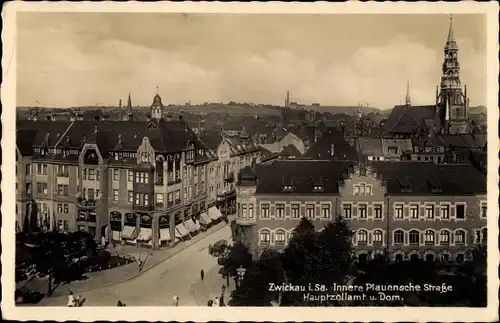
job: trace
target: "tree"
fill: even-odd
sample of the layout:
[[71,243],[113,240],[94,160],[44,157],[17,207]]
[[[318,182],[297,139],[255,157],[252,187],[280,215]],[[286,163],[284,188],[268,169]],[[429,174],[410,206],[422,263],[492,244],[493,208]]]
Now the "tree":
[[223,264],[223,268],[224,276],[228,275],[233,277],[237,275],[236,269],[241,267],[246,268],[252,263],[252,257],[247,247],[241,243],[237,242],[231,247],[229,252]]
[[56,232],[48,232],[18,235],[16,242],[20,245],[29,247],[31,257],[28,265],[33,265],[36,273],[39,277],[48,276],[48,295],[52,293],[52,285],[53,281],[64,281],[68,282],[76,278],[74,275],[76,268],[81,277],[83,269],[80,265],[80,260],[97,255],[97,244],[91,235],[82,231],[67,234]]

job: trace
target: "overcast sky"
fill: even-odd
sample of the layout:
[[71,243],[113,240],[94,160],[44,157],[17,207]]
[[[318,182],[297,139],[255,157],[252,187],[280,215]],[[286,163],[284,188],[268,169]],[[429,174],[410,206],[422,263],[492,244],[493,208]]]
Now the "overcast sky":
[[[88,105],[117,105],[120,98],[125,102],[130,91],[134,105],[150,105],[158,85],[164,104],[177,104],[228,101],[283,104],[288,89],[291,94],[291,101],[306,103],[318,102],[324,105],[356,105],[362,102],[385,110],[404,101],[407,79],[410,79],[412,104],[434,104],[436,86],[440,80],[443,50],[450,22],[448,15],[218,15],[127,13],[17,13],[17,106],[35,105],[64,107]],[[458,44],[462,83],[467,84],[471,105],[486,104],[486,18],[481,15],[453,15],[453,25]]]

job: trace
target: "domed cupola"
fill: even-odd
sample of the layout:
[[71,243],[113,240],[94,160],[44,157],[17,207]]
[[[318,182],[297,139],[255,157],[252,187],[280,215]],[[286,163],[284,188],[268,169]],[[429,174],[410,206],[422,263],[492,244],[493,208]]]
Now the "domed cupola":
[[246,166],[246,167],[242,169],[238,175],[238,186],[255,186],[257,182],[257,175],[254,169],[249,166]]
[[151,118],[154,119],[159,120],[163,118],[163,113],[164,107],[162,103],[162,100],[159,94],[158,93],[158,86],[157,88],[157,92],[155,96],[154,97],[153,102],[151,106]]

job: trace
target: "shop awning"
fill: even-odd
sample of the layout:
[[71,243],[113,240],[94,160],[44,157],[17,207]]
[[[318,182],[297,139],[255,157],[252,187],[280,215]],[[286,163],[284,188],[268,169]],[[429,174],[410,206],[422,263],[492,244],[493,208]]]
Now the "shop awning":
[[112,240],[118,241],[119,239],[120,241],[120,232],[118,231],[112,231]]
[[138,229],[134,226],[129,226],[125,225],[123,228],[122,233],[122,239],[130,240],[134,240],[137,235],[136,229]]
[[200,220],[201,224],[203,224],[207,225],[211,223],[212,221],[209,216],[208,216],[206,212],[202,212],[200,216]]
[[170,241],[171,239],[170,232],[170,228],[161,228],[160,231],[160,241]]
[[196,230],[200,230],[200,223],[193,220],[193,226]]
[[152,238],[152,229],[150,228],[141,228],[140,234],[138,235],[137,240],[141,242],[147,242],[151,240]]
[[198,230],[195,224],[192,219],[187,219],[189,220],[186,220],[184,224],[187,229],[191,232],[196,232]]
[[219,210],[215,207],[210,207],[208,211],[208,215],[212,220],[216,220],[220,218],[222,216]]
[[183,224],[182,223],[177,225],[176,226],[176,237],[181,238],[186,236],[189,235],[189,231],[185,228]]

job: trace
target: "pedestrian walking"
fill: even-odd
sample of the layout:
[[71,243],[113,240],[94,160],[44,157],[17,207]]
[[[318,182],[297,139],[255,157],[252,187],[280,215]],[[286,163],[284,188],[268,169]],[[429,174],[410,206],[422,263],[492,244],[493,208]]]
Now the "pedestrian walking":
[[207,303],[207,306],[212,307],[213,305],[213,300],[209,300]]
[[75,306],[75,302],[73,294],[74,293],[70,291],[68,298],[67,308],[68,307],[73,307]]
[[215,297],[214,301],[214,305],[212,305],[216,307],[220,306],[219,299],[218,297]]
[[139,271],[142,271],[142,264],[143,264],[141,260],[138,260],[138,265]]
[[175,293],[172,299],[173,305],[174,306],[178,306],[179,304],[179,298]]
[[205,280],[204,279],[204,271],[202,268],[200,272],[201,277],[201,281]]
[[77,295],[74,302],[75,303],[75,307],[80,307],[81,305],[81,296],[79,295]]

